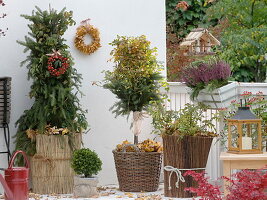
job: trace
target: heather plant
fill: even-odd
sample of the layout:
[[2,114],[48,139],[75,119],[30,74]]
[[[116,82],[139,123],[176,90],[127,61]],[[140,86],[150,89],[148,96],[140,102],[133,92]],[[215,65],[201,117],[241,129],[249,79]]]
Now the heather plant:
[[224,200],[222,199],[231,200],[263,200],[267,198],[266,194],[264,192],[264,182],[267,175],[266,171],[259,170],[253,171],[243,170],[234,174],[233,174],[231,179],[227,177],[221,177],[226,180],[231,184],[226,189],[230,192],[224,199],[220,191],[220,186],[210,184],[207,177],[204,176],[204,172],[199,173],[192,171],[187,171],[183,176],[191,176],[198,184],[198,188],[187,188],[184,190],[194,193],[198,196],[200,196],[203,198],[200,200]]
[[214,60],[206,62],[204,61],[198,61],[193,63],[187,67],[184,68],[181,72],[181,81],[185,82],[186,85],[192,89],[191,98],[192,99],[194,100],[198,95],[201,90],[206,89],[210,92],[211,91],[215,89],[223,86],[226,85],[231,74],[231,70],[229,64],[223,61],[215,60]]

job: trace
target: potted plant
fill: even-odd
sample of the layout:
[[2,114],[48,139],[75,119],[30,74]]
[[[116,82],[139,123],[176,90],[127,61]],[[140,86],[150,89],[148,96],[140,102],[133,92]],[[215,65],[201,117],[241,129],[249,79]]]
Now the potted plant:
[[237,94],[237,82],[228,82],[231,72],[230,66],[225,62],[214,59],[207,62],[205,61],[200,61],[194,62],[190,65],[184,68],[181,73],[181,80],[191,89],[190,94],[191,99],[196,101],[205,103],[205,104],[209,105],[213,108],[217,108],[226,107],[230,102],[236,98]]
[[[133,119],[132,128],[134,135],[134,144],[138,146],[138,136],[141,132],[141,125],[146,112],[152,101],[158,101],[161,97],[160,90],[162,78],[160,74],[161,67],[156,58],[156,48],[151,48],[149,40],[148,42],[145,36],[135,37],[118,36],[111,44],[114,48],[111,53],[115,65],[113,71],[106,71],[103,87],[115,94],[118,100],[111,108],[112,112],[117,115],[128,115],[133,114]],[[161,153],[159,152],[150,153],[142,152],[136,152],[132,153],[128,152],[119,152],[115,150],[113,152],[116,166],[120,189],[124,191],[133,191],[137,192],[144,191],[155,191],[158,187],[158,178],[154,181],[149,181],[144,173],[147,173],[156,167],[156,172],[150,173],[150,180],[154,180],[153,176],[159,176],[161,161]],[[122,180],[123,177],[130,180],[123,182]],[[141,167],[147,161],[146,168]],[[121,168],[126,169],[122,174]],[[126,166],[130,166],[130,168],[124,167]]]
[[[36,6],[36,11],[33,11],[32,15],[21,15],[31,22],[28,26],[30,30],[29,36],[25,36],[25,41],[19,41],[19,44],[25,46],[25,51],[29,51],[26,60],[21,63],[22,65],[27,63],[28,77],[33,81],[29,95],[34,101],[30,109],[26,110],[16,123],[18,127],[16,137],[16,149],[25,151],[31,158],[31,176],[33,192],[41,194],[58,193],[72,193],[73,187],[73,178],[74,172],[70,165],[70,161],[73,149],[80,148],[81,142],[81,132],[86,129],[88,125],[85,116],[85,111],[83,111],[79,103],[78,95],[73,92],[76,88],[79,92],[79,88],[81,81],[81,77],[73,66],[73,60],[63,37],[64,33],[70,25],[75,25],[72,16],[72,12],[68,12],[64,9],[59,12],[53,9],[49,9],[49,11],[43,11]],[[45,181],[46,187],[43,186]]]
[[75,199],[76,198],[81,197],[85,198],[89,198],[98,195],[97,187],[98,181],[97,177],[93,176],[94,175],[95,175],[101,170],[102,162],[96,153],[87,148],[83,148],[74,151],[71,163],[71,165],[77,175],[81,175],[79,176],[75,176],[74,179],[74,188],[73,190]]
[[193,197],[190,193],[184,191],[184,188],[192,186],[196,184],[189,178],[181,176],[185,171],[189,169],[198,171],[205,170],[208,157],[213,138],[216,136],[215,131],[215,127],[212,121],[217,119],[217,115],[212,115],[210,119],[205,119],[204,113],[209,107],[201,103],[196,105],[190,104],[186,104],[184,108],[178,111],[167,111],[163,104],[155,104],[155,106],[150,112],[153,119],[152,123],[155,129],[154,132],[162,135],[163,140],[164,158],[164,192],[166,197],[177,197],[182,198]]

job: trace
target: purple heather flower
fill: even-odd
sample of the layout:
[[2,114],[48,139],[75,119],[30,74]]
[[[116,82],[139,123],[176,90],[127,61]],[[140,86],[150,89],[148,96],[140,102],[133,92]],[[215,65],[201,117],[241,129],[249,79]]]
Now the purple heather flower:
[[200,63],[197,65],[192,65],[185,68],[182,71],[181,81],[185,82],[187,86],[192,87],[193,87],[200,83],[209,84],[210,81],[215,80],[223,81],[228,79],[229,78],[231,74],[231,70],[229,64],[223,61],[216,61],[210,64],[208,63]]
[[228,64],[223,61],[219,61],[212,64],[213,71],[215,76],[214,79],[223,80],[225,80],[230,77],[231,73],[231,70],[229,64]]

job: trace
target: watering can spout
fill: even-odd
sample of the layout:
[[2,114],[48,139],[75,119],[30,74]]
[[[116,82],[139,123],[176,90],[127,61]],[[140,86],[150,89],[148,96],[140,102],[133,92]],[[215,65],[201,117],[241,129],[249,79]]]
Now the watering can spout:
[[7,183],[1,174],[0,175],[0,181],[3,186],[6,196],[8,200],[13,200],[13,194],[7,184]]

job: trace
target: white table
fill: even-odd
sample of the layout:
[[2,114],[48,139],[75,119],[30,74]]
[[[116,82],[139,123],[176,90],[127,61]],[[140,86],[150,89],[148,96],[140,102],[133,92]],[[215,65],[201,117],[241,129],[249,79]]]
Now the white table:
[[[223,162],[223,176],[229,177],[230,179],[232,172],[232,170],[237,169],[260,169],[267,165],[267,152],[265,152],[262,154],[236,154],[224,152],[223,151],[220,155],[220,160],[224,161]],[[226,196],[227,190],[226,192],[226,187],[228,183],[229,182],[224,181],[224,193]]]

